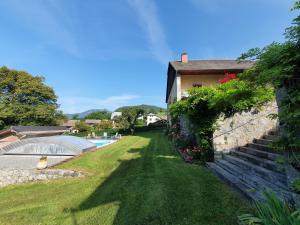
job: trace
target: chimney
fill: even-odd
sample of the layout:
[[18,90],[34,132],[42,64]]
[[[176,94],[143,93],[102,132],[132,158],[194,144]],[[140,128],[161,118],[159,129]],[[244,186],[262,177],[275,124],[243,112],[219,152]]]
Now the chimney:
[[182,53],[181,56],[181,63],[188,63],[188,54],[186,53]]

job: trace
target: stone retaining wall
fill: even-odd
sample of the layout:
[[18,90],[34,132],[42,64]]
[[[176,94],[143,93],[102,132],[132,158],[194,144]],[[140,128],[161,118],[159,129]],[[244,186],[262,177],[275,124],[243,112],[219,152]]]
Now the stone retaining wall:
[[216,152],[227,152],[236,148],[239,146],[243,146],[247,144],[252,142],[256,138],[260,138],[269,131],[277,128],[278,124],[278,120],[273,118],[273,120],[268,117],[271,114],[278,114],[278,107],[275,101],[265,105],[258,111],[254,109],[248,112],[236,113],[232,117],[228,118],[220,118],[217,122],[219,128],[214,132],[213,137],[213,142],[214,148]]
[[58,179],[70,177],[81,177],[85,175],[82,173],[70,170],[49,169],[41,170],[18,169],[1,169],[0,172],[0,187],[4,187],[10,185],[19,183],[23,183],[35,181],[41,181],[45,180]]

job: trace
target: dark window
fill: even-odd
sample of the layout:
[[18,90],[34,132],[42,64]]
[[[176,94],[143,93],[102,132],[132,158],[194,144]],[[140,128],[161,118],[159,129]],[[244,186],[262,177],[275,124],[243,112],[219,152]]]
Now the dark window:
[[193,84],[193,87],[202,87],[202,84]]

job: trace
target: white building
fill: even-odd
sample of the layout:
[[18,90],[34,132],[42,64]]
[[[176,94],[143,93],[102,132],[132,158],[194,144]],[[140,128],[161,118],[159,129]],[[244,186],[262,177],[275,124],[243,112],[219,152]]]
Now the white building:
[[122,112],[112,112],[111,116],[111,120],[113,120],[117,118],[117,117],[121,117],[122,116]]
[[147,115],[147,122],[146,120],[147,126],[152,123],[154,123],[161,120],[161,118],[152,113],[151,113]]

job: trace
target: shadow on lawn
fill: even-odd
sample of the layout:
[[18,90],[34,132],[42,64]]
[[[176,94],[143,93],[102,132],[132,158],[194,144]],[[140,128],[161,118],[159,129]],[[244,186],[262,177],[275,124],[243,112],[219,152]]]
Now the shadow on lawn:
[[[156,135],[164,135],[161,133],[155,133],[154,137],[150,137],[150,141],[148,145],[142,148],[132,148],[126,152],[134,154],[139,153],[139,157],[131,160],[120,160],[120,164],[116,170],[100,185],[95,189],[93,193],[76,208],[71,209],[73,224],[78,224],[76,218],[76,212],[87,210],[110,203],[119,203],[119,208],[112,224],[128,224],[133,225],[137,224],[135,219],[135,218],[143,204],[147,204],[145,195],[154,192],[152,184],[158,181],[155,172],[156,168],[155,163],[161,165],[167,161],[165,160],[175,160],[172,158],[178,159],[175,153],[167,154],[168,151],[161,151],[159,144],[152,138],[160,138]],[[162,222],[158,211],[154,208],[149,214],[145,215],[147,218],[139,218],[143,222],[138,224],[147,224],[152,223],[157,224],[161,224]],[[138,135],[149,140],[149,135],[145,134]],[[150,200],[150,203],[154,204],[156,203]]]

